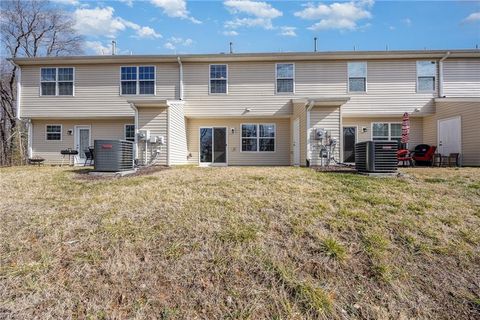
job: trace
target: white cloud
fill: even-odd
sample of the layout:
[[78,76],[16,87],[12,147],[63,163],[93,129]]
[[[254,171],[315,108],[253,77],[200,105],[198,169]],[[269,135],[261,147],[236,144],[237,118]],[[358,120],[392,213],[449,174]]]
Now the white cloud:
[[202,22],[191,16],[187,8],[186,0],[150,0],[153,5],[163,9],[164,14],[170,17],[174,17],[178,18],[187,19],[194,23],[199,24]]
[[118,0],[121,2],[130,7],[133,7],[133,4],[134,0]]
[[472,13],[463,20],[464,23],[472,23],[480,21],[480,12],[475,12],[473,13]]
[[280,27],[280,31],[281,30],[279,34],[283,36],[289,36],[293,37],[297,36],[296,31],[295,32],[296,28],[297,27],[284,26]]
[[395,26],[389,26],[389,30],[393,31],[397,28]]
[[51,0],[52,2],[65,5],[71,5],[76,6],[80,4],[79,0]]
[[92,9],[84,8],[77,9],[74,13],[75,23],[75,27],[80,34],[94,36],[106,36],[112,38],[116,36],[118,32],[123,31],[127,29],[131,29],[135,31],[136,37],[143,38],[159,38],[162,36],[149,26],[141,26],[135,23],[122,18],[114,16],[114,9],[110,7],[101,8],[97,7]]
[[223,35],[228,36],[236,36],[240,34],[236,31],[232,30],[225,30],[227,31],[223,31]]
[[231,12],[235,14],[239,13],[243,13],[261,18],[273,19],[282,16],[283,14],[282,12],[274,8],[269,4],[265,2],[260,2],[248,0],[228,0],[223,3]]
[[174,37],[170,37],[166,43],[164,45],[165,48],[171,50],[175,50],[179,47],[181,46],[183,47],[187,47],[191,46],[194,42],[192,39],[188,38]]
[[320,20],[308,28],[314,30],[325,30],[329,29],[348,30],[356,30],[361,28],[358,24],[361,20],[373,18],[370,10],[374,3],[374,0],[368,0],[364,1],[337,2],[326,5],[321,3],[317,5],[310,3],[302,10],[294,13],[294,15],[302,19],[309,20]]
[[282,12],[274,8],[269,4],[265,2],[246,0],[228,0],[223,3],[231,13],[235,15],[245,15],[248,17],[236,17],[232,20],[225,22],[225,27],[229,29],[237,29],[243,27],[261,27],[265,29],[274,29],[272,19],[282,16]]
[[403,19],[402,21],[406,26],[410,27],[412,24],[412,23],[411,19],[407,17],[408,18]]

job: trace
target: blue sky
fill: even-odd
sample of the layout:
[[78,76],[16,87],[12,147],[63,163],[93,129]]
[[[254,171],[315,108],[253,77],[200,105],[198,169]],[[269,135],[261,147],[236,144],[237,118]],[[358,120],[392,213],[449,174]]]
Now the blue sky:
[[348,1],[264,1],[242,0],[209,1],[161,0],[128,0],[106,1],[54,0],[54,4],[71,13],[76,21],[76,29],[86,37],[86,54],[109,54],[111,40],[116,39],[119,53],[130,54],[210,53],[227,52],[231,40],[235,52],[262,52],[311,51],[313,47],[313,37],[318,37],[318,51],[343,50],[352,50],[355,46],[357,50],[385,50],[387,45],[390,50],[409,49],[448,49],[473,48],[480,43],[480,1],[378,1],[370,0]]

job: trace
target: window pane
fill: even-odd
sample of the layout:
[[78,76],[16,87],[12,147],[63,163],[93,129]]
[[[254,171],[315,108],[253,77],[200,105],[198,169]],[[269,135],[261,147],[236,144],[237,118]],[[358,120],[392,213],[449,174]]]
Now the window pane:
[[376,137],[383,136],[388,138],[388,123],[374,123],[373,126],[373,131],[372,136]]
[[348,72],[349,78],[366,78],[367,76],[367,63],[365,62],[349,62],[348,65]]
[[242,151],[257,151],[257,139],[246,138],[242,138]]
[[73,81],[73,68],[58,68],[58,80],[61,81]]
[[364,78],[349,78],[349,91],[354,92],[366,92],[366,79]]
[[211,65],[210,68],[210,78],[213,79],[227,79],[227,66],[225,65]]
[[55,81],[56,79],[56,69],[54,68],[42,68],[41,71],[41,81]]
[[227,81],[225,80],[211,80],[210,83],[210,92],[213,93],[226,93],[227,85]]
[[139,88],[140,94],[154,94],[154,81],[140,81],[139,84]]
[[121,86],[121,93],[124,94],[136,94],[136,81],[122,81]]
[[435,91],[435,78],[433,77],[419,77],[418,80],[418,90],[421,91],[429,91],[427,92]]
[[48,82],[46,83],[41,83],[41,94],[45,96],[50,95],[55,95],[55,89],[56,85],[55,82]]
[[278,79],[277,82],[277,92],[281,93],[282,92],[289,93],[293,93],[293,79]]
[[417,61],[417,72],[418,76],[424,76],[431,77],[435,76],[436,70],[436,62],[434,61]]
[[257,137],[257,126],[254,124],[246,124],[242,125],[242,137]]
[[121,70],[121,80],[136,80],[137,78],[137,68],[135,67],[122,67]]
[[153,66],[145,66],[143,67],[139,67],[139,79],[142,80],[154,80],[155,78],[155,70]]
[[402,132],[401,127],[402,129],[402,125],[400,124],[391,124],[391,134],[392,140],[395,137],[401,137]]
[[61,131],[61,126],[57,125],[51,125],[47,126],[47,132],[52,133],[60,133]]
[[57,125],[50,125],[46,127],[47,135],[47,140],[61,140],[61,126]]
[[135,126],[133,125],[126,125],[125,128],[125,139],[129,141],[134,141],[135,133]]
[[267,138],[260,138],[259,141],[259,151],[275,151],[275,139]]
[[283,78],[289,78],[293,79],[294,77],[294,73],[293,68],[294,70],[293,64],[277,64],[277,77],[278,79]]
[[271,124],[260,124],[259,127],[259,137],[275,137],[275,125]]
[[59,95],[73,95],[73,82],[60,82],[58,83],[59,89]]

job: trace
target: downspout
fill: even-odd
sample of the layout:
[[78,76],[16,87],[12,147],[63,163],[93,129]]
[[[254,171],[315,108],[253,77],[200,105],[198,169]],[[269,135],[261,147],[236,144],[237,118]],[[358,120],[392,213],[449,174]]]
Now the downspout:
[[183,100],[184,96],[183,75],[183,65],[180,57],[178,55],[177,57],[177,61],[179,65],[179,99],[182,100]]
[[307,150],[306,151],[306,159],[308,164],[311,165],[310,163],[311,159],[310,144],[311,137],[310,130],[310,112],[314,105],[314,104],[313,100],[312,100],[308,102],[308,106],[306,112],[306,142],[307,140],[306,146]]
[[130,103],[131,108],[134,110],[134,124],[135,128],[134,145],[135,154],[134,161],[137,159],[138,159],[138,134],[139,130],[138,123],[138,108],[133,104],[135,103]]
[[450,52],[448,51],[439,61],[439,96],[440,98],[444,97],[443,82],[444,82],[443,65],[443,61],[444,61],[450,56]]

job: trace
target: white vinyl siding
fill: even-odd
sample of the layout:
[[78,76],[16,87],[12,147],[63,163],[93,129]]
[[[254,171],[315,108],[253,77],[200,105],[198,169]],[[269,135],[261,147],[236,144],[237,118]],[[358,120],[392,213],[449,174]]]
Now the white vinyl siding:
[[57,67],[51,68],[41,68],[40,73],[40,94],[43,96],[74,96],[74,67],[63,67],[55,68]]
[[436,69],[437,63],[434,61],[416,61],[417,75],[417,92],[436,92],[436,79],[437,67]]
[[295,65],[292,63],[277,63],[275,71],[276,71],[276,93],[284,94],[293,93],[295,92]]
[[210,77],[209,82],[209,90],[210,94],[228,94],[228,65],[224,64],[213,64],[215,65],[210,65],[209,76]]
[[348,62],[348,92],[367,92],[367,62]]
[[169,161],[170,165],[177,165],[186,164],[188,159],[187,158],[188,154],[187,149],[186,122],[184,114],[184,108],[182,104],[176,104],[169,107],[168,110],[168,124],[169,130],[168,134],[170,143],[168,147],[170,151],[169,152]]
[[155,95],[155,66],[122,66],[120,69],[120,95]]
[[[138,153],[140,162],[144,164],[167,165],[168,163],[168,149],[167,149],[169,137],[167,133],[168,128],[167,115],[167,108],[163,107],[154,108],[148,107],[138,108],[138,123],[139,127],[138,130],[150,130],[150,136],[164,137],[164,144],[156,143],[157,144],[147,143],[146,145],[145,141],[139,141],[138,146]],[[160,150],[158,155],[155,150]]]
[[443,94],[447,97],[480,97],[480,59],[448,59],[443,62],[443,73],[444,77],[443,82]]

